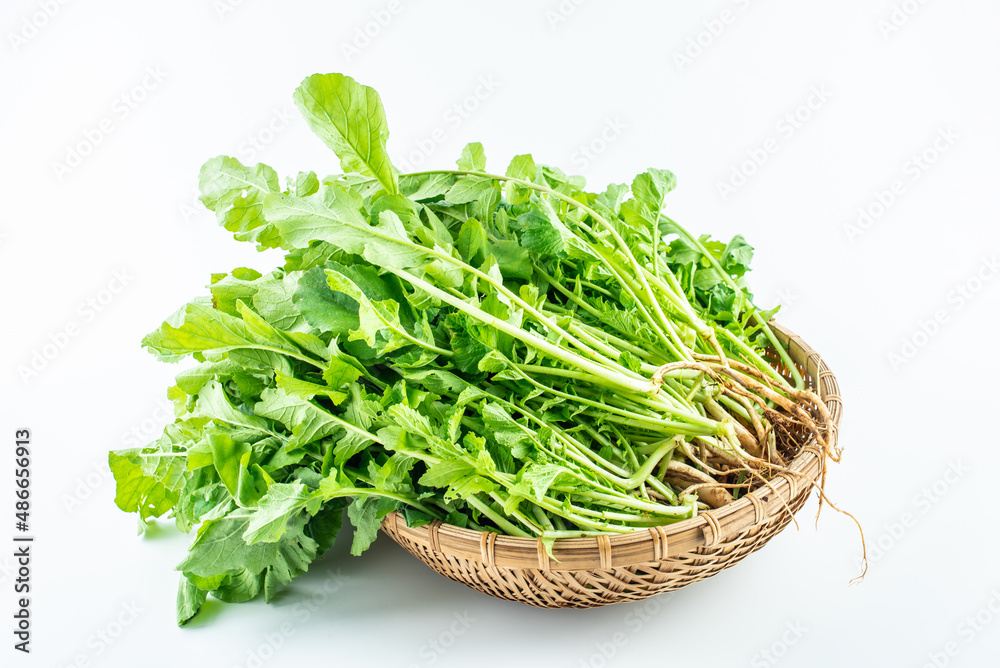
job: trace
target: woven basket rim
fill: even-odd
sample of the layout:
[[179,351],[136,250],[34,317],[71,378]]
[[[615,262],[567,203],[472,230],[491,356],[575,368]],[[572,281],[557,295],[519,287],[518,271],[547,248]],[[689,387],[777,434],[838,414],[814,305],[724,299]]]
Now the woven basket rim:
[[[779,472],[765,485],[722,507],[699,513],[697,517],[629,533],[558,539],[554,542],[551,559],[540,539],[510,536],[486,531],[478,531],[436,521],[416,528],[407,527],[399,512],[392,512],[383,519],[382,529],[391,535],[404,538],[443,556],[474,560],[489,566],[505,568],[576,571],[625,567],[668,558],[700,548],[713,546],[732,534],[766,522],[777,513],[787,512],[792,499],[812,490],[799,476]],[[778,338],[788,349],[791,359],[803,368],[831,415],[829,429],[832,445],[836,444],[842,404],[836,379],[819,354],[788,329],[772,321],[770,325]],[[817,480],[825,465],[825,458],[814,437],[810,437],[787,468],[812,480]]]

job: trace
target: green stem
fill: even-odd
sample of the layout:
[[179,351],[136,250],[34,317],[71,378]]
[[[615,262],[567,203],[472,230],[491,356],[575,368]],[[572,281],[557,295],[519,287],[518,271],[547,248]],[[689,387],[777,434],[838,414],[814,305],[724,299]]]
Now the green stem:
[[[766,336],[779,355],[783,363],[791,374],[796,389],[802,389],[804,385],[803,379],[796,366],[789,356],[784,346],[779,342],[766,321],[764,321],[757,308],[747,299],[747,307],[761,326]],[[726,284],[738,295],[745,295],[742,289],[709,251],[704,246],[700,241],[671,219],[661,214],[687,241],[696,247],[716,270]]]
[[568,350],[557,346],[519,327],[514,326],[487,313],[435,287],[406,271],[390,268],[389,271],[413,285],[481,322],[511,336],[516,339],[553,357],[580,368],[630,391],[652,393],[657,389],[653,383],[624,376]]
[[489,518],[499,528],[505,531],[509,535],[523,537],[531,537],[529,534],[510,522],[494,511],[485,503],[473,495],[465,499],[468,504],[478,510]]

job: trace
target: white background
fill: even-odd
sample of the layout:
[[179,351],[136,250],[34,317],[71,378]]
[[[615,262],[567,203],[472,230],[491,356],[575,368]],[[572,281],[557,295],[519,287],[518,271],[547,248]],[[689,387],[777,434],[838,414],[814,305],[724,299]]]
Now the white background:
[[[1000,5],[986,0],[793,2],[440,2],[432,0],[167,2],[6,0],[0,10],[0,268],[3,291],[2,453],[13,449],[14,428],[33,430],[33,654],[12,651],[13,570],[7,546],[0,549],[3,665],[92,666],[260,665],[304,665],[451,666],[534,665],[862,666],[995,665],[1000,635],[1000,583],[995,506],[997,335],[1000,150]],[[189,541],[166,522],[139,539],[133,519],[115,509],[105,452],[154,435],[168,418],[160,405],[176,367],[158,363],[138,347],[141,336],[208,284],[209,274],[243,265],[268,270],[280,261],[237,242],[192,202],[199,165],[219,153],[271,164],[281,173],[337,171],[339,164],[293,112],[290,92],[309,73],[346,72],[381,92],[391,127],[390,149],[395,161],[447,169],[467,141],[483,141],[493,172],[519,152],[587,176],[597,190],[654,165],[679,175],[669,214],[693,230],[726,238],[742,232],[757,250],[752,280],[761,304],[785,303],[780,319],[821,352],[839,378],[847,410],[840,434],[845,457],[830,475],[829,494],[858,517],[867,531],[871,569],[862,584],[847,584],[859,573],[860,543],[853,523],[828,509],[814,529],[815,500],[799,516],[799,523],[735,568],[671,596],[589,611],[542,611],[489,598],[431,573],[383,536],[364,558],[349,557],[343,542],[273,604],[212,605],[184,631],[174,625],[175,566]],[[11,453],[0,456],[0,541],[14,533]],[[338,591],[314,606],[312,596],[328,582]],[[87,151],[68,173],[57,166]],[[880,214],[858,223],[859,207]]]

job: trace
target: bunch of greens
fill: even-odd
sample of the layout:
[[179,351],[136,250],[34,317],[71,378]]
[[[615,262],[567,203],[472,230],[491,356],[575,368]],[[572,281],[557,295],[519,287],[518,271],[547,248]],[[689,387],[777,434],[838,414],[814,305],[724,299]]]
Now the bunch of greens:
[[825,443],[813,415],[819,406],[753,302],[744,280],[753,251],[740,235],[725,244],[690,234],[663,213],[675,176],[655,168],[597,194],[585,192],[583,180],[517,155],[502,175],[488,173],[482,145],[468,144],[454,169],[400,175],[387,157],[385,115],[377,93],[343,75],[308,77],[293,96],[310,127],[339,156],[344,173],[321,178],[311,171],[282,182],[272,168],[220,157],[207,161],[200,174],[201,199],[236,239],[286,251],[284,265],[267,274],[244,268],[212,276],[209,295],[191,301],[142,342],[161,361],[195,360],[168,390],[178,416],[149,447],[110,453],[119,507],[145,521],[170,513],[181,530],[195,533],[189,552],[179,565],[178,622],[190,620],[210,594],[224,601],[268,600],[333,545],[345,508],[354,528],[352,554],[361,554],[373,541],[384,516],[398,510],[411,527],[437,520],[472,529],[541,539],[548,548],[558,538],[626,532],[694,517],[703,508],[723,506],[782,467],[798,446],[792,432],[806,424]]

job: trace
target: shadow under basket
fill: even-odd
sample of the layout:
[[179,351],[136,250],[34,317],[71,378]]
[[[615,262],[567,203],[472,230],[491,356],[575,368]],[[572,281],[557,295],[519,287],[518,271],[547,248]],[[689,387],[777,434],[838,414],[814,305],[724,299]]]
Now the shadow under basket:
[[[539,540],[471,530],[438,522],[415,528],[407,527],[399,512],[386,516],[381,529],[400,545],[441,575],[493,596],[545,608],[586,608],[642,599],[663,592],[672,591],[714,575],[764,546],[772,537],[785,528],[810,495],[811,487],[803,478],[780,472],[764,485],[723,507],[700,513],[697,517],[668,525],[622,534],[555,540],[551,560]],[[795,334],[775,323],[770,323],[778,339],[785,345],[807,384],[825,403],[833,420],[827,431],[834,446],[842,408],[837,381],[819,356]],[[814,437],[805,441],[788,468],[815,481],[825,466],[824,456]]]

